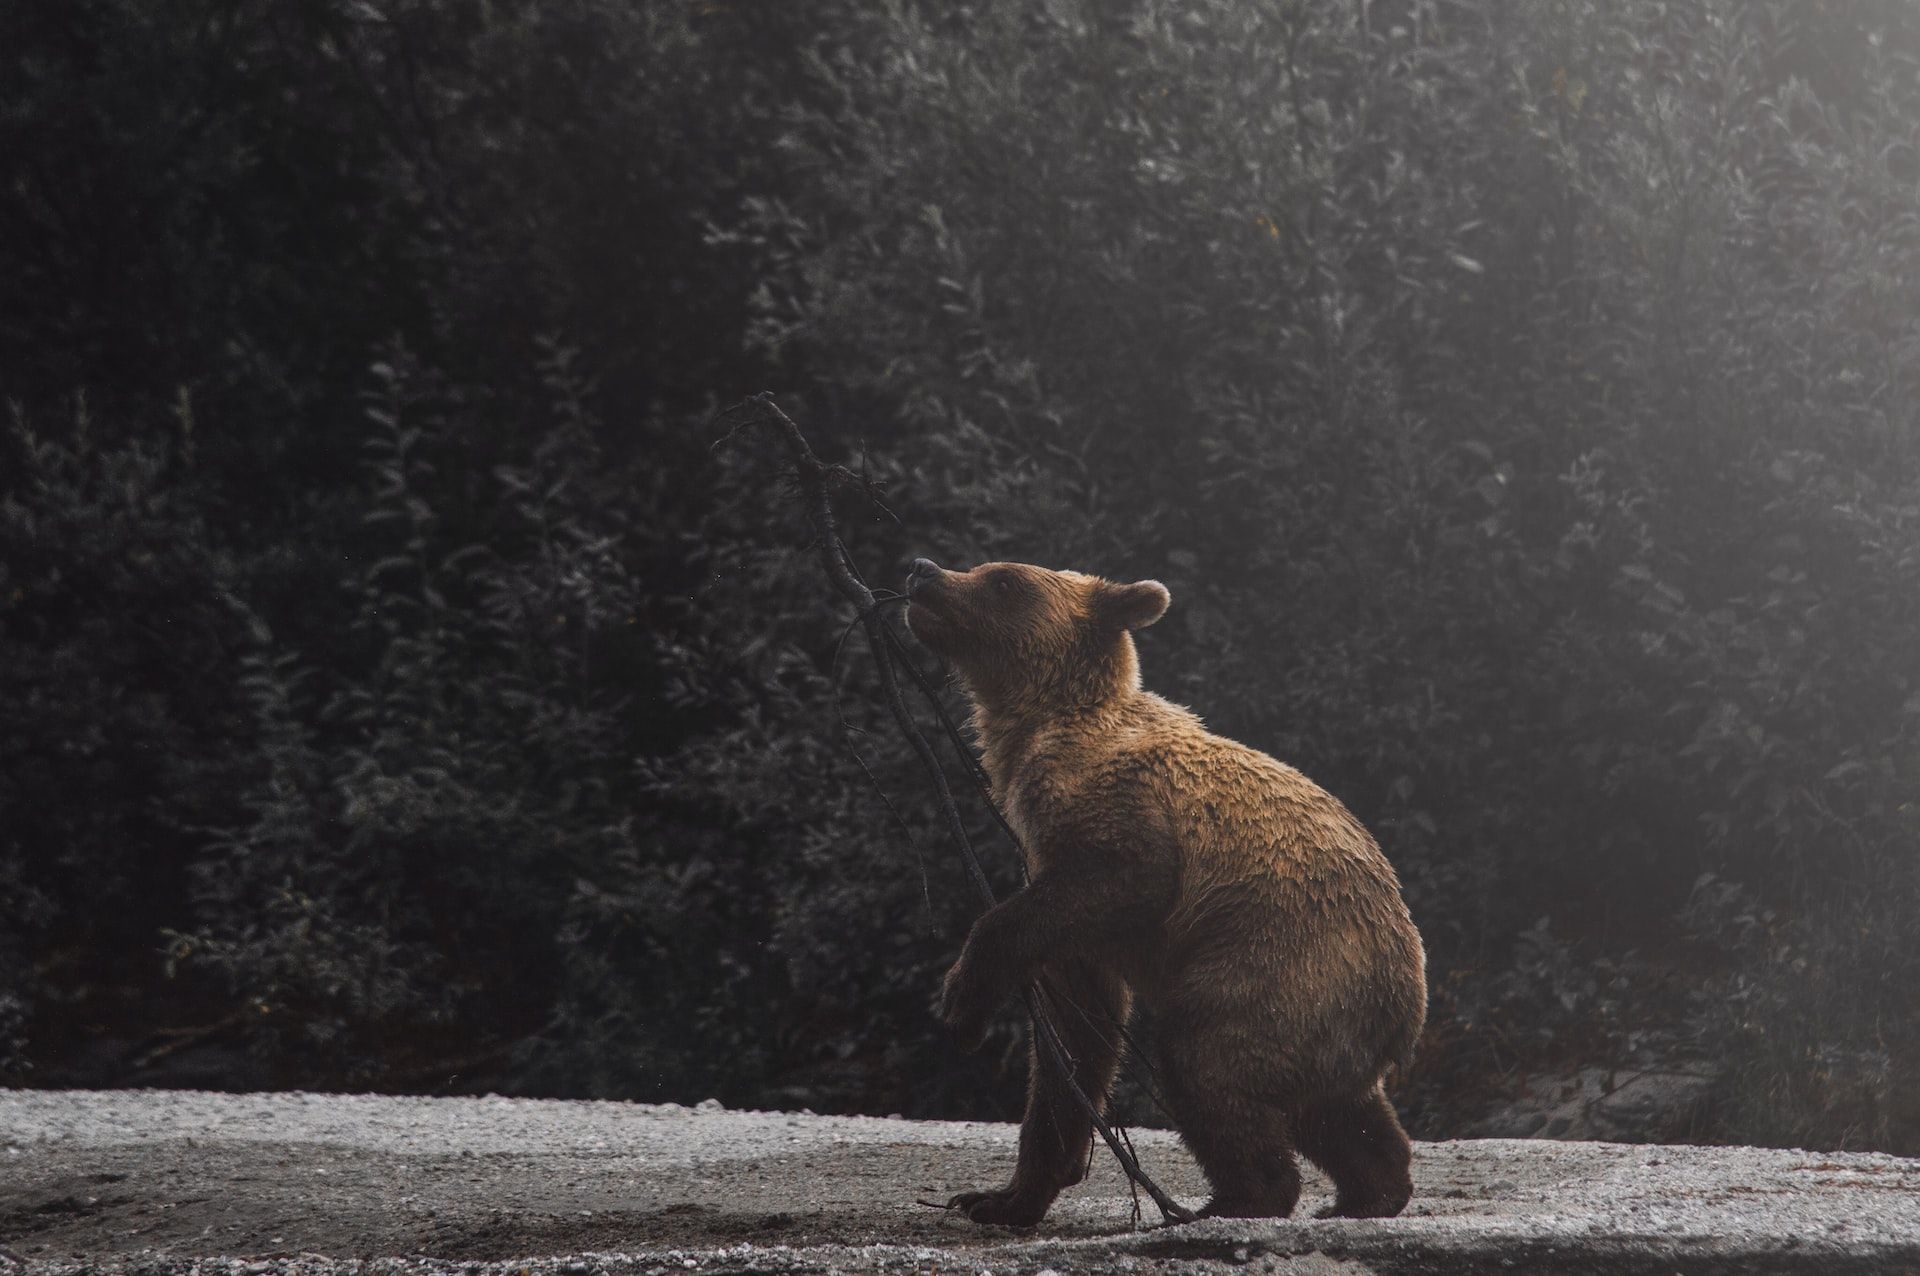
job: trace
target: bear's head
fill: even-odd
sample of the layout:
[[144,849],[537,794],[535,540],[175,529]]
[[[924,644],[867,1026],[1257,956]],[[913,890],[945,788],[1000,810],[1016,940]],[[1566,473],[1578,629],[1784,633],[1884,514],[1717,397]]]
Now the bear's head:
[[968,571],[945,570],[925,558],[916,560],[908,579],[908,626],[922,643],[949,660],[962,676],[978,707],[996,715],[1093,707],[1139,687],[1138,664],[1130,632],[1154,623],[1165,613],[1171,598],[1165,586],[1152,579],[1123,585],[1086,574],[1004,562],[983,564]]

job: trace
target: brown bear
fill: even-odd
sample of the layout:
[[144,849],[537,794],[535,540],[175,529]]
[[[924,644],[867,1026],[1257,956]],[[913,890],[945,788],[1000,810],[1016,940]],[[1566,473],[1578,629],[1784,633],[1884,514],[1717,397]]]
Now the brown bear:
[[[957,670],[973,702],[973,723],[996,799],[1024,844],[1031,884],[980,917],[942,987],[941,1015],[970,1048],[978,1045],[993,1011],[1033,980],[1041,980],[1082,1089],[1102,1105],[1112,1089],[1122,1028],[1136,999],[1154,1012],[1160,1098],[1213,1187],[1209,1216],[1287,1217],[1301,1193],[1295,1150],[1323,1168],[1337,1189],[1327,1215],[1395,1216],[1411,1198],[1410,1144],[1382,1087],[1384,1070],[1407,1062],[1423,1029],[1426,1001],[1423,947],[1389,863],[1371,836],[1339,801],[1286,763],[1207,731],[1194,714],[1142,689],[1131,631],[1155,623],[1171,600],[1158,581],[1119,584],[1088,575],[1003,562],[953,572],[919,558],[908,580],[908,628]],[[976,1222],[1030,1226],[1085,1172],[1091,1123],[1030,1049],[1029,1096],[1012,1183],[1000,1190],[962,1193],[950,1203]]]

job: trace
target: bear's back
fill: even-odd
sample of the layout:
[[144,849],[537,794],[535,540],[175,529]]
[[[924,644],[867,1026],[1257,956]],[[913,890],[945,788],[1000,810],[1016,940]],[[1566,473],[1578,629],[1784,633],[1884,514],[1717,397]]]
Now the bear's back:
[[1424,1020],[1424,954],[1393,869],[1374,839],[1339,800],[1288,763],[1210,731],[1189,711],[1143,691],[1097,721],[1054,724],[1032,736],[1020,754],[1000,760],[1009,812],[1043,872],[1050,846],[1094,841],[1105,855],[1137,860],[1141,883],[1173,884],[1163,927],[1150,943],[1157,951],[1138,968],[1155,972],[1138,991],[1170,1012],[1252,1015],[1293,1025],[1288,1037],[1318,1045],[1296,1061],[1303,1073],[1326,1079],[1378,1069],[1387,1058],[1405,1057]]
[[1115,855],[1152,854],[1149,844],[1160,843],[1178,859],[1182,880],[1197,891],[1235,882],[1279,878],[1311,888],[1320,883],[1339,883],[1349,890],[1386,895],[1399,907],[1399,881],[1376,841],[1340,801],[1297,769],[1259,750],[1211,732],[1189,711],[1144,691],[1110,714],[1049,724],[988,760],[997,793],[1041,871],[1052,846],[1100,841]]

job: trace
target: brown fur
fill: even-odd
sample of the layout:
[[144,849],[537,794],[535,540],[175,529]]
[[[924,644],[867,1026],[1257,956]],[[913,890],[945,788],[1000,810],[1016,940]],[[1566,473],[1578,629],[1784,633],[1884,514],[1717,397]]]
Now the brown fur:
[[[1411,1196],[1410,1145],[1381,1087],[1384,1069],[1409,1059],[1425,1021],[1424,953],[1392,869],[1373,839],[1339,801],[1287,764],[1207,731],[1193,714],[1141,689],[1131,630],[1156,621],[1170,601],[1158,582],[1119,585],[1081,574],[1001,562],[952,573],[922,562],[911,581],[910,629],[957,668],[974,702],[974,723],[997,798],[1027,848],[1031,884],[980,918],[943,986],[942,1013],[965,1042],[976,1045],[993,1010],[1037,977],[1056,991],[1057,1019],[1083,1088],[1104,1104],[1116,1067],[1114,1042],[1135,998],[1151,1007],[1159,1028],[1159,1082],[1175,1123],[1215,1188],[1210,1214],[1285,1217],[1301,1191],[1295,1149],[1326,1170],[1338,1189],[1330,1214],[1396,1215]],[[954,1199],[976,1221],[1030,1225],[1083,1173],[1091,1134],[1087,1119],[1030,1056],[1030,1095],[1011,1185]]]

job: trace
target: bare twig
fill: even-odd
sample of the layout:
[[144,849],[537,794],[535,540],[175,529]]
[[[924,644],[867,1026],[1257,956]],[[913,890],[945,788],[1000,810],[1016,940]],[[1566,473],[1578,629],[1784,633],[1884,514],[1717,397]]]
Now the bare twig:
[[[936,688],[912,660],[883,617],[883,599],[864,583],[838,534],[828,485],[833,478],[859,478],[844,468],[821,462],[794,421],[774,401],[771,392],[762,392],[718,415],[722,420],[757,405],[761,413],[740,419],[715,446],[720,446],[754,423],[776,426],[792,455],[823,568],[835,591],[858,609],[891,714],[913,747],[934,786],[949,833],[961,851],[966,871],[985,908],[998,901],[969,837],[939,759],[909,709],[896,676],[896,665],[904,664],[917,687],[927,697],[999,825],[1018,849],[1020,841],[986,791],[986,779],[939,703]],[[1148,1194],[1168,1221],[1188,1221],[1196,1216],[1162,1190],[1141,1167],[1127,1140],[1109,1124],[1078,1082],[1072,1060],[1035,987],[1030,985],[1023,996],[1043,1066],[1051,1067],[1072,1099],[1088,1118],[1133,1184]]]

